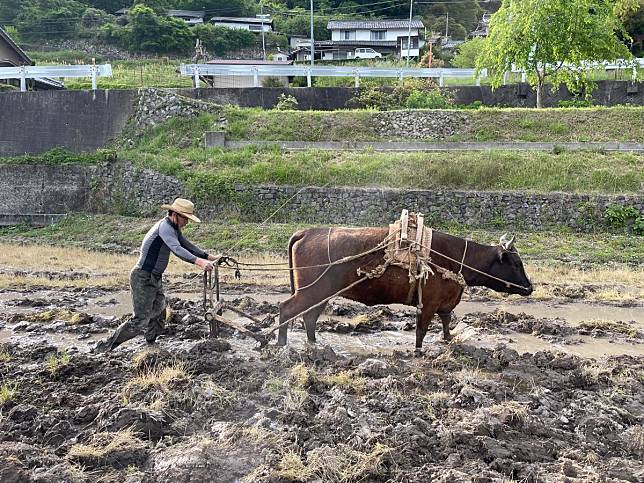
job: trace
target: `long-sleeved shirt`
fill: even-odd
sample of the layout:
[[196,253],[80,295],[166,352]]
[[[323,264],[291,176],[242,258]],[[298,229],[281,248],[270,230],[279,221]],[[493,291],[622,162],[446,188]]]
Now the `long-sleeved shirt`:
[[197,258],[208,258],[208,253],[193,244],[186,239],[176,225],[166,217],[158,222],[148,231],[143,240],[140,251],[140,257],[135,267],[159,276],[164,272],[167,267],[169,261],[170,251],[178,257],[183,260],[190,263],[194,263]]

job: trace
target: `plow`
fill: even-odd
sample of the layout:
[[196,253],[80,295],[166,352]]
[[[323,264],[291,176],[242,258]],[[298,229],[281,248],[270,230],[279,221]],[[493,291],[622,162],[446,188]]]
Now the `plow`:
[[235,278],[240,278],[239,262],[234,258],[225,256],[216,261],[212,271],[204,272],[203,277],[203,304],[204,318],[209,326],[209,337],[214,338],[218,337],[220,328],[222,324],[236,330],[242,335],[250,337],[259,343],[259,347],[262,348],[267,345],[273,334],[272,332],[267,334],[252,331],[240,323],[223,316],[224,311],[229,311],[234,313],[251,321],[260,326],[271,325],[274,321],[274,317],[269,315],[263,320],[257,318],[227,303],[221,298],[219,277],[222,266],[235,271]]

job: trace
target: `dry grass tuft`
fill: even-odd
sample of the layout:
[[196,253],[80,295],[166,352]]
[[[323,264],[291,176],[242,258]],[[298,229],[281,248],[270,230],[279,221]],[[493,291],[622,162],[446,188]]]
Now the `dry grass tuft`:
[[638,332],[637,328],[622,321],[613,321],[607,320],[595,319],[591,320],[583,321],[577,325],[579,328],[587,330],[598,330],[606,332],[617,333],[623,334],[629,337],[635,338],[638,336]]
[[497,417],[507,424],[514,423],[523,424],[527,418],[529,413],[526,405],[515,401],[509,400],[489,407],[488,409],[489,413]]
[[91,462],[97,464],[101,464],[110,458],[114,454],[134,451],[144,449],[145,443],[136,437],[132,427],[113,433],[97,433],[89,444],[76,444],[71,447],[68,454],[68,458],[73,460]]
[[320,376],[319,381],[327,385],[336,386],[346,390],[351,390],[359,393],[360,392],[364,391],[367,385],[367,379],[356,374],[355,371],[349,371],[345,370],[332,374]]
[[447,407],[448,403],[452,397],[450,393],[439,391],[438,392],[424,393],[416,393],[416,397],[420,403],[424,406],[425,411],[430,418],[436,419],[436,409]]
[[16,395],[18,386],[17,383],[5,383],[0,386],[0,406],[4,405],[7,402],[13,400]]
[[3,349],[1,350],[0,351],[0,362],[9,362],[11,359],[11,355],[7,349]]
[[291,385],[297,386],[302,388],[307,386],[314,382],[316,375],[314,370],[308,368],[303,362],[292,367],[289,374],[288,380],[288,384]]
[[628,450],[637,455],[641,457],[644,456],[644,425],[637,425],[629,428],[622,434],[622,438]]
[[66,351],[62,351],[62,352],[54,354],[50,354],[45,361],[48,372],[52,375],[56,375],[62,368],[68,365],[71,361],[71,357]]
[[306,466],[299,455],[292,451],[286,451],[280,460],[277,465],[277,470],[272,471],[270,475],[272,480],[276,480],[280,481],[284,480],[289,481],[309,481],[314,476],[314,472],[310,468]]
[[142,390],[157,389],[166,392],[170,390],[171,383],[181,380],[188,380],[190,376],[185,367],[184,363],[180,361],[173,361],[170,365],[155,367],[143,372],[139,375],[128,382],[123,390],[125,398],[135,390]]
[[76,325],[91,322],[92,319],[90,315],[81,313],[74,310],[66,309],[53,309],[26,316],[25,319],[29,321],[42,323],[57,320],[61,320],[66,321],[70,325]]
[[385,473],[385,459],[393,452],[393,448],[377,443],[369,453],[358,451],[345,444],[341,444],[335,447],[323,446],[315,449],[308,454],[308,468],[324,482],[343,483],[374,480]]

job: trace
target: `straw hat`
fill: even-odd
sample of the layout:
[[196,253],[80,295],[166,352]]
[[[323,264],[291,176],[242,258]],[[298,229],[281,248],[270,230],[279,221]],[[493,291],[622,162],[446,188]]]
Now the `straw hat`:
[[201,220],[194,215],[194,204],[189,200],[180,198],[176,198],[171,205],[162,205],[161,208],[173,211],[190,219],[200,224]]

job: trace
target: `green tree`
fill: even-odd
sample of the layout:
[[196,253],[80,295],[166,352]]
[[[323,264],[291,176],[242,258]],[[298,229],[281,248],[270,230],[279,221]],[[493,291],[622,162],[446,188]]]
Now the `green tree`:
[[[301,35],[310,36],[310,19],[304,10],[298,8],[292,11],[293,15],[275,18],[275,30],[286,35]],[[330,32],[327,28],[329,17],[314,16],[314,32],[315,40],[317,41],[330,39]]]
[[253,33],[247,30],[237,29],[232,29],[220,26],[215,26],[211,24],[195,25],[192,29],[193,35],[201,40],[208,51],[222,57],[226,53],[257,45],[257,36]]
[[16,26],[22,37],[29,40],[57,37],[70,37],[77,33],[81,18],[86,6],[74,0],[33,0],[23,4],[16,19]]
[[631,51],[634,55],[639,57],[644,55],[644,0],[639,0],[639,8],[631,12],[625,19],[625,26],[628,33],[632,39]]
[[188,53],[193,45],[194,37],[188,26],[184,21],[156,14],[149,6],[139,4],[133,7],[129,13],[131,20],[127,27],[128,31],[127,40],[127,49],[135,51],[162,52],[171,52]]
[[21,8],[25,2],[22,0],[2,0],[0,3],[0,25],[7,25],[14,21],[16,17],[20,12]]
[[543,90],[547,78],[555,88],[564,82],[571,90],[579,91],[584,87],[588,93],[592,83],[584,63],[632,57],[626,46],[618,37],[629,38],[621,19],[637,6],[637,0],[503,0],[502,7],[491,17],[489,34],[484,43],[482,53],[477,59],[477,68],[489,67],[493,86],[498,87],[503,81],[504,72],[511,69],[512,65],[526,72],[529,83],[537,89],[537,108],[543,107]]
[[114,14],[118,10],[122,8],[129,8],[132,4],[132,0],[80,0],[82,3],[92,7],[98,9],[102,10],[110,14]]
[[259,2],[254,2],[251,0],[179,0],[175,2],[176,8],[190,10],[205,10],[207,14],[206,19],[215,16],[225,16],[229,17],[242,16],[252,16],[260,10],[256,7]]
[[143,5],[152,9],[155,13],[164,15],[168,10],[173,8],[173,0],[134,0],[132,6]]
[[481,51],[484,43],[484,39],[478,37],[469,40],[458,46],[457,52],[451,62],[454,67],[461,68],[472,68],[476,66],[476,61],[477,57]]

